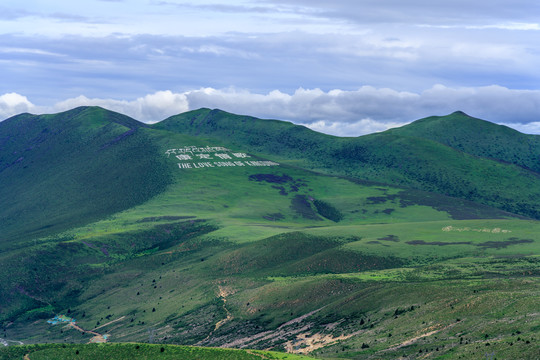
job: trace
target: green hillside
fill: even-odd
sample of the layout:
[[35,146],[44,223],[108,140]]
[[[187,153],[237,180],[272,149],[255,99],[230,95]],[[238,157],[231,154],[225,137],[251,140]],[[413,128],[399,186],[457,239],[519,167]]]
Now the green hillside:
[[13,244],[13,240],[23,240],[29,237],[51,234],[93,221],[143,202],[163,191],[170,181],[170,177],[156,146],[150,139],[146,126],[126,116],[97,108],[78,108],[61,114],[36,116],[24,113],[4,121],[0,124],[0,196],[2,203],[0,210],[0,222],[2,226],[0,237],[0,249]]
[[[326,173],[391,184],[453,196],[499,208],[503,210],[539,219],[540,213],[537,205],[540,199],[540,178],[536,171],[540,146],[538,136],[520,134],[516,131],[481,120],[473,119],[458,113],[444,117],[423,119],[401,128],[355,138],[339,138],[314,132],[304,127],[273,120],[262,120],[251,117],[235,115],[218,110],[201,109],[169,118],[155,125],[156,128],[218,140],[228,146],[247,146],[252,153],[295,166],[303,167]],[[436,134],[444,134],[452,139],[452,144],[448,139]],[[448,125],[456,120],[454,127]]]
[[[501,358],[534,358],[538,343],[539,316],[540,230],[538,221],[465,199],[400,186],[415,174],[431,174],[421,166],[464,178],[484,192],[498,191],[486,176],[507,174],[515,189],[534,195],[535,179],[515,175],[529,170],[457,151],[431,139],[410,140],[410,136],[385,133],[359,138],[335,138],[283,122],[262,120],[203,109],[175,117],[150,127],[98,108],[81,108],[62,114],[38,117],[25,114],[0,124],[0,133],[10,133],[10,150],[0,152],[3,159],[9,159],[14,147],[32,142],[13,130],[30,120],[50,119],[49,127],[70,129],[52,136],[43,135],[44,156],[60,153],[63,148],[77,149],[64,177],[67,184],[80,169],[74,165],[94,159],[79,198],[61,197],[57,205],[43,208],[42,220],[57,214],[64,216],[63,225],[38,232],[25,230],[27,218],[21,217],[0,252],[0,344],[0,356],[67,359],[147,356],[151,359],[193,355],[198,358],[293,358],[291,354],[306,354],[317,358],[392,359],[482,358],[487,351]],[[27,165],[35,184],[45,183],[50,175],[34,162]],[[17,164],[0,173],[12,190],[22,171]],[[145,197],[112,209],[127,191],[147,191]],[[221,353],[203,346],[253,350]],[[96,201],[93,209],[75,201],[82,198]],[[32,208],[32,203],[19,196],[21,208]],[[373,158],[359,150],[361,139]],[[64,213],[65,207],[80,205],[78,211]],[[76,138],[94,138],[81,147]],[[394,158],[407,159],[411,160],[394,167]],[[373,175],[370,182],[357,175],[362,172]],[[14,210],[5,210],[5,214],[19,220]],[[52,158],[42,158],[62,171]],[[294,141],[301,138],[308,153]],[[247,126],[238,126],[237,119],[245,119]],[[109,193],[100,188],[111,181]],[[396,175],[382,182],[384,173]],[[176,347],[172,345],[194,345],[198,348]],[[399,145],[401,153],[390,151]],[[275,350],[276,354],[254,350]]]
[[240,350],[194,347],[182,346],[126,343],[124,344],[93,344],[61,345],[57,344],[22,346],[17,346],[0,349],[0,358],[5,359],[22,359],[25,355],[32,360],[49,359],[59,360],[63,359],[94,360],[106,360],[113,359],[117,360],[146,359],[159,360],[176,359],[197,360],[201,359],[218,360],[258,360],[262,358],[272,360],[308,360],[313,358],[307,356],[255,350]]
[[425,118],[401,128],[388,130],[390,133],[403,136],[418,137],[435,141],[472,155],[517,165],[536,172],[540,172],[540,137],[521,133],[505,126],[497,125],[471,117],[459,111],[450,115]]

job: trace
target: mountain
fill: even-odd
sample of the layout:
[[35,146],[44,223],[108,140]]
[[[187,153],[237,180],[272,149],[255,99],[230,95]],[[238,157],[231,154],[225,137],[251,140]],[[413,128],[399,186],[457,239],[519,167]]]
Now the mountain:
[[304,127],[273,120],[262,120],[251,117],[235,115],[218,110],[201,109],[169,118],[155,125],[155,128],[216,139],[230,146],[248,146],[253,152],[288,164],[307,168],[328,174],[339,175],[435,192],[484,204],[529,217],[540,218],[540,211],[537,206],[540,198],[539,172],[540,136],[522,134],[509,128],[469,117],[461,113],[455,113],[445,117],[434,117],[419,120],[401,128],[355,138],[340,138],[314,132]]
[[[74,351],[110,356],[135,357],[142,351],[171,353],[186,350],[169,344],[254,349],[272,349],[283,353],[256,353],[251,350],[235,354],[243,358],[289,356],[285,352],[327,358],[390,359],[401,358],[482,358],[488,350],[503,358],[534,358],[538,340],[539,222],[534,218],[540,182],[526,154],[497,159],[497,149],[484,146],[495,133],[505,145],[524,141],[527,136],[478,120],[483,127],[473,154],[473,132],[456,125],[447,135],[456,142],[445,144],[441,127],[448,127],[447,117],[422,119],[402,128],[356,138],[340,138],[318,133],[290,123],[236,115],[217,110],[202,109],[175,116],[153,125],[145,125],[122,115],[99,108],[87,107],[50,115],[22,114],[0,123],[0,176],[2,207],[0,211],[0,304],[1,342],[10,345],[23,341],[25,347],[0,347],[0,357],[36,355],[72,358]],[[122,345],[76,346],[89,341],[126,343]],[[464,114],[449,115],[470,124]],[[208,350],[192,348],[196,357]],[[32,345],[46,342],[66,345]],[[511,154],[501,145],[501,154]],[[139,343],[161,343],[156,347]],[[534,135],[529,145],[536,148]]]
[[476,156],[516,165],[540,173],[540,136],[523,134],[506,126],[498,125],[469,116],[461,111],[446,116],[439,116],[422,119],[400,128],[389,130],[390,133],[403,136],[416,137],[432,140],[448,146],[459,151]]
[[145,125],[126,116],[97,108],[78,108],[61,114],[36,116],[25,113],[6,120],[0,124],[0,188],[2,229],[0,247],[16,239],[20,240],[33,236],[41,236],[54,233],[98,219],[141,203],[164,190],[171,180],[163,160],[148,134],[149,130]]

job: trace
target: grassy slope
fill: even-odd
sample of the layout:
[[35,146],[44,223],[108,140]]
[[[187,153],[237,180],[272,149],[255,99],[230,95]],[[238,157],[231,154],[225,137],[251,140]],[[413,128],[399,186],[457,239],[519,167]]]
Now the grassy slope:
[[271,359],[276,360],[283,359],[296,360],[311,359],[310,357],[299,355],[285,354],[267,351],[252,351],[181,346],[169,345],[131,344],[116,344],[110,345],[98,344],[58,345],[54,344],[48,345],[19,346],[0,349],[0,358],[5,359],[21,359],[27,354],[32,360],[49,359],[57,359],[102,360],[113,359],[117,360],[144,359],[160,360],[173,359],[180,359],[239,360],[246,360]]
[[[320,357],[371,358],[392,358],[482,357],[488,348],[507,358],[532,357],[540,320],[536,311],[538,294],[538,221],[517,219],[503,212],[443,196],[321,175],[290,166],[178,170],[175,159],[165,157],[165,149],[188,145],[229,145],[233,150],[253,153],[245,144],[234,147],[222,141],[153,130],[147,134],[174,180],[166,191],[143,203],[103,220],[67,231],[57,237],[42,237],[18,250],[3,254],[0,278],[6,293],[19,293],[18,307],[1,307],[4,323],[4,339],[28,342],[87,342],[92,335],[44,322],[55,313],[70,313],[82,328],[110,334],[112,341],[150,341],[169,343],[286,350],[297,352],[311,350]],[[343,216],[338,223],[323,217],[315,205],[315,200],[324,201]],[[426,335],[406,346],[398,345],[421,335]],[[316,350],[311,341],[327,346]],[[286,179],[278,183],[267,180]]]
[[143,124],[125,116],[98,108],[78,108],[61,114],[36,116],[25,113],[0,123],[0,196],[2,203],[0,210],[0,221],[2,225],[0,248],[13,245],[16,240],[53,233],[96,220],[143,202],[163,190],[171,180],[154,144],[149,140],[148,131]]
[[433,140],[469,154],[481,157],[493,159],[520,166],[540,173],[540,140],[538,136],[523,134],[505,126],[497,125],[471,117],[460,111],[447,116],[435,116],[419,120],[405,127],[389,130],[390,133],[404,136],[417,137]]
[[[403,352],[407,354],[418,353],[419,347],[386,351],[390,347],[434,329],[442,331],[423,338],[422,349],[440,347],[441,354],[459,349],[450,343],[455,334],[443,328],[475,329],[467,331],[470,343],[515,341],[508,354],[525,351],[539,320],[533,313],[538,271],[538,222],[502,218],[506,214],[481,207],[468,210],[466,205],[450,207],[455,216],[464,217],[468,214],[495,216],[501,219],[454,220],[447,212],[414,202],[427,201],[423,196],[387,186],[362,184],[284,166],[271,168],[234,168],[174,171],[175,182],[167,191],[142,205],[117,214],[112,218],[71,231],[57,247],[68,250],[70,264],[77,263],[81,272],[89,276],[68,279],[68,283],[80,291],[61,295],[62,300],[53,302],[54,312],[65,313],[67,308],[85,330],[119,320],[98,330],[112,335],[112,341],[148,341],[151,332],[156,342],[236,347],[288,349],[297,352],[309,348],[305,339],[326,335],[328,347],[316,351],[319,356],[394,358]],[[46,324],[43,319],[28,326],[25,320],[7,328],[7,338],[29,341],[86,342],[90,336]],[[342,213],[343,219],[338,223],[325,219],[306,218],[292,206],[296,195],[304,195],[328,202]],[[159,133],[162,148],[205,140]],[[493,309],[517,309],[519,317],[528,314],[532,322],[517,327],[506,312],[491,314]],[[270,182],[253,180],[258,173],[291,179],[279,184],[287,194]],[[468,309],[467,304],[475,299],[478,288],[489,307]],[[18,317],[33,321],[53,314],[43,309],[43,313],[29,312]],[[447,313],[445,304],[459,298],[458,310]],[[488,333],[492,321],[508,324]],[[504,292],[522,300],[508,305]],[[313,311],[317,312],[290,325],[285,323]],[[338,343],[332,339],[352,333],[357,334]],[[516,331],[528,334],[527,340],[517,341]],[[459,350],[470,355],[478,349],[467,349],[463,343]],[[396,309],[409,310],[413,306],[418,309],[394,316]],[[86,269],[101,269],[92,278]],[[446,197],[433,203],[448,205]],[[168,164],[174,169],[176,161],[169,157]],[[424,241],[424,245],[410,244],[416,240]],[[458,243],[444,246],[430,243]],[[43,247],[35,250],[43,257]],[[533,241],[515,242],[511,238]],[[459,316],[463,321],[453,326]],[[56,277],[60,283],[67,278]],[[506,285],[498,286],[503,278]]]
[[[536,170],[539,149],[537,136],[527,136],[487,122],[456,114],[446,117],[425,119],[399,129],[355,138],[339,138],[317,133],[304,127],[273,120],[262,120],[246,116],[240,116],[217,110],[201,109],[171,117],[153,126],[157,128],[216,139],[228,145],[246,147],[253,153],[293,165],[314,169],[319,171],[436,192],[481,203],[508,211],[536,218],[540,217],[536,206],[540,195],[539,174],[524,167]],[[454,128],[447,124],[456,121],[455,132],[448,130]],[[445,133],[452,141],[434,134]],[[473,131],[477,127],[482,129],[481,136]],[[474,144],[475,133],[482,140]],[[418,136],[410,136],[418,130]],[[463,127],[465,134],[459,132]],[[492,140],[496,145],[490,145]]]

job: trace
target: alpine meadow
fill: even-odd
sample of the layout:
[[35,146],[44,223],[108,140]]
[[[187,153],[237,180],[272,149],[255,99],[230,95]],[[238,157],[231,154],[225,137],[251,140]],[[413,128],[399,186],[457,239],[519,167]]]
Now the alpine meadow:
[[332,137],[289,122],[254,118],[206,108],[182,113],[151,125],[99,107],[80,107],[61,113],[45,115],[18,114],[0,123],[0,324],[0,358],[5,359],[387,359],[481,359],[492,355],[498,359],[538,359],[540,326],[540,135],[528,135],[460,112],[417,120],[409,125],[359,137]]

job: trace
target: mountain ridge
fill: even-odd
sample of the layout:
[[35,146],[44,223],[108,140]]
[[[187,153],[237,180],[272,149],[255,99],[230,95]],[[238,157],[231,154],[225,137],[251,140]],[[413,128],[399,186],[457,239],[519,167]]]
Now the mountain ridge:
[[536,135],[528,135],[503,125],[496,124],[470,116],[460,111],[444,116],[434,116],[418,120],[402,127],[388,130],[390,133],[430,139],[472,155],[483,157],[514,164],[536,172],[540,172],[540,137]]
[[[537,158],[540,154],[540,136],[528,135],[457,112],[444,117],[432,117],[421,119],[399,128],[353,138],[344,138],[318,133],[302,126],[274,120],[263,120],[247,116],[239,116],[219,110],[203,109],[173,116],[151,126],[161,129],[198,136],[213,137],[230,145],[249,146],[252,151],[263,156],[271,154],[274,159],[329,174],[341,175],[435,192],[479,202],[508,211],[538,218],[540,214],[535,205],[540,195],[540,188],[537,184]],[[472,134],[477,132],[466,130],[463,145],[457,145],[434,136],[428,136],[423,128],[427,124],[448,135],[450,131],[445,123],[441,125],[439,120],[453,121],[457,118],[463,123],[472,119],[475,124],[481,124],[489,134],[498,134],[501,128],[504,135],[490,135],[475,148]],[[515,191],[510,189],[510,184],[519,184],[518,178],[523,178],[527,184],[517,191],[530,193],[514,204]],[[490,140],[498,136],[501,145]],[[532,143],[525,148],[524,137]],[[481,172],[489,175],[481,177],[473,175]],[[524,150],[513,151],[514,145]],[[419,126],[422,131],[412,134]],[[535,152],[526,151],[530,146]],[[294,163],[286,159],[296,158]]]
[[[66,112],[50,115],[20,115],[0,123],[0,180],[3,185],[0,189],[0,197],[4,200],[0,215],[4,225],[2,237],[8,238],[20,230],[18,222],[24,220],[28,232],[45,233],[53,229],[72,226],[70,219],[85,218],[90,211],[95,219],[109,213],[133,206],[136,202],[145,200],[163,190],[168,178],[158,150],[145,132],[147,126],[124,115],[93,107],[81,107]],[[57,209],[53,216],[44,217],[42,209]],[[127,158],[130,151],[138,161],[130,165]],[[123,194],[122,197],[111,197],[111,193]],[[133,171],[139,171],[141,175],[129,176]],[[129,177],[135,180],[130,190]],[[147,152],[140,154],[140,147],[146,148]],[[149,173],[144,173],[149,169],[153,170]],[[107,202],[107,198],[116,200]]]
[[[437,355],[455,358],[480,358],[488,348],[504,358],[532,357],[540,319],[537,311],[539,262],[538,257],[538,221],[522,216],[537,204],[538,177],[531,171],[457,150],[437,141],[389,132],[358,138],[338,138],[279,121],[269,121],[206,109],[175,117],[163,125],[139,126],[138,122],[100,108],[79,108],[72,112],[38,116],[28,115],[0,126],[0,226],[0,321],[5,342],[58,343],[49,347],[0,348],[0,356],[40,349],[69,359],[75,349],[89,357],[95,347],[62,344],[107,341],[127,343],[118,348],[126,356],[141,354],[142,342],[160,342],[166,357],[172,344],[278,350],[327,358],[390,359]],[[98,346],[102,354],[113,354],[115,343]],[[71,322],[69,327],[53,324],[58,318]],[[452,191],[463,198],[445,196]],[[479,200],[499,206],[490,208]]]

